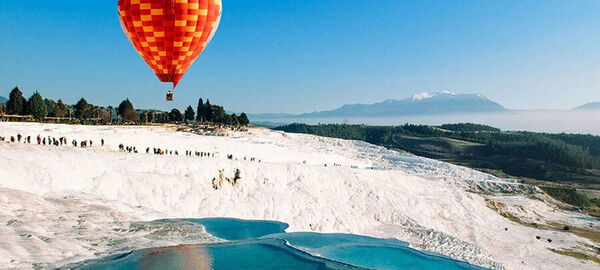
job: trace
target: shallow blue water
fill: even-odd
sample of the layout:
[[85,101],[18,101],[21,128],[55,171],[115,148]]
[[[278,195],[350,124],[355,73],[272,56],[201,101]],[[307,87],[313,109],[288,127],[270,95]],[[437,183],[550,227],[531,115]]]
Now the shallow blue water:
[[[87,261],[72,268],[93,269],[198,269],[206,268],[227,270],[232,269],[482,269],[475,266],[438,255],[413,250],[404,242],[391,239],[381,239],[349,234],[324,234],[303,232],[299,233],[284,233],[288,225],[284,223],[271,221],[252,221],[224,218],[212,218],[208,219],[189,219],[183,220],[204,226],[205,230],[216,237],[230,241],[225,243],[204,245],[183,246],[141,250],[93,261]],[[169,222],[167,219],[160,222]]]
[[292,246],[324,258],[342,262],[361,267],[377,269],[480,269],[471,265],[433,254],[425,253],[409,248],[406,242],[390,239],[381,239],[349,234],[330,234],[308,233],[302,232],[300,233],[288,233],[269,235],[264,238],[284,239]]
[[313,269],[364,269],[337,262],[315,257],[287,246],[283,240],[271,239],[263,239],[219,244],[190,246],[140,250],[118,256],[109,257],[98,261],[87,262],[83,265],[73,268],[92,270],[97,270],[158,269],[205,269],[209,267],[213,269],[288,269],[292,270]]
[[290,226],[285,223],[273,221],[267,221],[245,220],[230,218],[206,218],[204,219],[185,219],[183,220],[201,224],[209,234],[222,239],[231,241],[253,239],[271,234],[282,233]]
[[305,269],[362,269],[357,267],[312,256],[308,254],[287,246],[284,241],[272,239],[263,239],[261,240],[253,240],[246,243],[215,245],[209,247],[209,254],[214,261],[212,265],[213,269],[296,269],[300,270]]

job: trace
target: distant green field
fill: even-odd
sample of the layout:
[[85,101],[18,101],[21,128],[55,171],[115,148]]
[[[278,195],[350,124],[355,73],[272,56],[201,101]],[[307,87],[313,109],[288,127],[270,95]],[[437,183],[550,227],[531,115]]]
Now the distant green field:
[[276,129],[288,132],[303,133],[339,138],[360,140],[394,149],[402,150],[419,155],[470,167],[503,176],[509,175],[516,177],[530,178],[592,189],[600,189],[600,137],[590,135],[558,134],[503,131],[489,126],[467,123],[436,126],[415,125],[389,126],[377,126],[330,124],[317,125],[293,124],[277,127]]
[[597,207],[586,195],[576,191],[576,189],[571,188],[549,187],[542,187],[543,190],[551,196],[556,199],[570,204],[575,206],[588,207]]

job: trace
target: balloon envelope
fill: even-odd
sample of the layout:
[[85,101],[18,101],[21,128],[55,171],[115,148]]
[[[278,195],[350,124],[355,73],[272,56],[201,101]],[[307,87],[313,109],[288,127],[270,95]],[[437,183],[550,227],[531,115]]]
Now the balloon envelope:
[[124,32],[135,48],[161,81],[166,82],[172,82],[174,89],[186,71],[202,52],[212,38],[219,25],[222,9],[221,0],[118,0],[118,6],[120,21]]

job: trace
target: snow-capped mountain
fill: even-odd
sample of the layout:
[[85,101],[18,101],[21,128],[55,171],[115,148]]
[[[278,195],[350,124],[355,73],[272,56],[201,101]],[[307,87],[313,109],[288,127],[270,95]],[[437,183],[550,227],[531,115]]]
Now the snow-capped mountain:
[[600,102],[590,102],[592,103],[587,103],[581,106],[575,108],[572,110],[600,110]]
[[405,115],[430,115],[445,114],[468,113],[497,112],[508,111],[501,105],[492,101],[481,95],[477,94],[463,94],[446,91],[431,91],[416,94],[409,98],[400,100],[394,99],[386,100],[382,102],[371,104],[358,104],[346,105],[334,110],[301,114],[300,117],[381,117]]
[[425,91],[427,92],[423,92],[413,95],[411,99],[414,101],[422,100],[430,98],[435,98],[436,96],[443,95],[455,95],[457,94],[452,92],[446,91],[440,91],[442,92],[436,91]]

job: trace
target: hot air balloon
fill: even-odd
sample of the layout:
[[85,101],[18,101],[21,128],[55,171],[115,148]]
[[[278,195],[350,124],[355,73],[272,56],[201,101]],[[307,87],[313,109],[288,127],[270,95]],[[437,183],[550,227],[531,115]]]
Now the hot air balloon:
[[172,90],[167,92],[167,100],[172,100],[172,92],[188,69],[199,56],[213,37],[219,25],[222,9],[221,0],[118,0],[118,8],[120,21],[124,32],[137,51],[162,82],[169,82],[173,84]]

